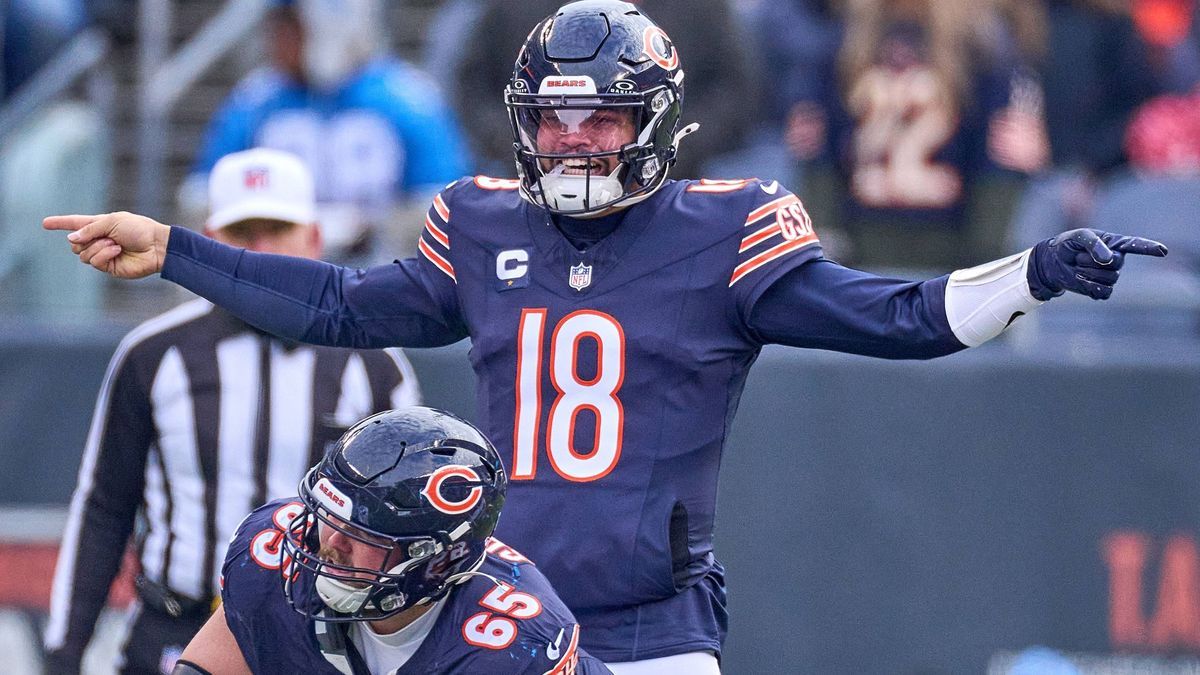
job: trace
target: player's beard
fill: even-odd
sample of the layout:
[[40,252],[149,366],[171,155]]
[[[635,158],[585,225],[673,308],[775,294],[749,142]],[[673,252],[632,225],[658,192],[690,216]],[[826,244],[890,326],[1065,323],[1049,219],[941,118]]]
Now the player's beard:
[[[352,566],[348,558],[339,550],[326,546],[321,546],[318,553],[319,559],[324,563],[346,567]],[[354,578],[357,573],[332,570],[327,571],[351,586],[367,586],[366,580],[357,583]]]
[[[375,576],[367,571],[355,572],[336,570],[326,571],[351,586],[366,587]],[[319,548],[318,555],[321,562],[344,567],[355,567],[347,556],[340,550],[323,545]]]

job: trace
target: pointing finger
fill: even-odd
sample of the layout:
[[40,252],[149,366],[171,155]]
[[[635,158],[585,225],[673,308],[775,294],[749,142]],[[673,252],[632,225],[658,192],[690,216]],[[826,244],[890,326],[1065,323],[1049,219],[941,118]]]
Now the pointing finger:
[[1159,242],[1145,238],[1130,236],[1120,236],[1109,241],[1109,247],[1114,251],[1159,257],[1167,256],[1168,249],[1165,245]]
[[76,231],[98,217],[91,215],[61,215],[59,216],[50,216],[43,219],[42,224],[43,228],[47,230],[57,230]]

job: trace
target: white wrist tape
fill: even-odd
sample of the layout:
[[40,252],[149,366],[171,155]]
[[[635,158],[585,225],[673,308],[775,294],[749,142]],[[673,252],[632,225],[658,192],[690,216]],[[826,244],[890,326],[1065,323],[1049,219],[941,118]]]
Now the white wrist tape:
[[977,346],[998,335],[1017,317],[1043,304],[1031,295],[1026,275],[1032,249],[978,266],[955,271],[950,275],[945,294],[945,308],[950,327],[958,340],[969,347]]

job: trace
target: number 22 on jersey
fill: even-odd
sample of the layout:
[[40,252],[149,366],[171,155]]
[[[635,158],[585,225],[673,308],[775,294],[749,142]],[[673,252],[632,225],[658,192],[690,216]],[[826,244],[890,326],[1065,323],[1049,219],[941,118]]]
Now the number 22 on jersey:
[[[522,309],[517,338],[516,397],[512,475],[513,480],[530,480],[536,477],[544,392],[542,385],[544,368],[548,368],[555,393],[549,408],[545,433],[546,454],[555,472],[565,479],[577,482],[593,481],[605,476],[614,469],[621,455],[624,413],[618,394],[624,380],[625,362],[624,330],[613,316],[594,310],[579,310],[567,315],[552,328],[547,357],[544,353],[548,311],[544,308]],[[581,453],[573,447],[576,418],[586,409],[595,416],[595,433],[591,449]],[[596,356],[595,375],[590,379],[583,379],[579,372],[580,346],[587,340],[594,341]]]

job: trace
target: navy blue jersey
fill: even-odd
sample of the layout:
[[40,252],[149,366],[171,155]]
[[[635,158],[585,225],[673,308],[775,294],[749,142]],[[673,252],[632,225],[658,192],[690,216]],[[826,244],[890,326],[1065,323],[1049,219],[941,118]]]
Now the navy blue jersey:
[[429,211],[416,258],[359,271],[312,261],[238,251],[173,227],[163,275],[229,308],[264,329],[303,341],[361,347],[442,345],[471,337],[470,359],[478,379],[476,420],[505,458],[510,476],[509,497],[497,534],[533,558],[583,625],[582,645],[605,661],[629,661],[705,649],[720,652],[726,620],[723,573],[713,556],[712,541],[719,460],[746,377],[763,344],[774,342],[895,358],[927,358],[962,349],[944,317],[945,277],[920,283],[884,279],[826,261],[801,201],[773,181],[669,181],[650,198],[626,210],[620,226],[584,252],[560,233],[547,212],[521,198],[515,181],[479,177],[460,180],[439,193]]
[[[394,673],[398,675],[425,675],[429,673],[507,673],[536,675],[601,674],[609,670],[579,647],[579,625],[535,566],[515,550],[492,538],[488,544],[488,554],[478,573],[453,589],[433,627],[412,657]],[[222,597],[226,621],[252,671],[259,674],[342,673],[323,654],[319,644],[334,645],[355,673],[367,673],[365,664],[350,644],[342,625],[312,622],[291,608],[282,590],[281,575],[293,569],[281,557],[280,542],[285,527],[303,508],[298,500],[276,500],[252,512],[241,524],[230,545],[223,568]],[[296,583],[313,584],[312,574],[301,572]],[[353,629],[368,630],[363,623]]]
[[[471,361],[479,378],[476,417],[508,461],[511,494],[497,534],[520,542],[551,577],[568,605],[587,618],[603,613],[665,600],[693,586],[713,569],[712,538],[718,464],[726,433],[747,373],[761,345],[745,321],[759,292],[785,271],[820,256],[819,243],[797,198],[773,182],[671,182],[642,206],[628,210],[619,228],[586,251],[579,251],[554,227],[547,213],[522,199],[512,181],[478,179],[460,182],[443,192],[430,210],[419,248],[434,298],[445,315],[460,317],[472,339]],[[666,635],[641,635],[640,659],[658,655],[656,641],[680,640],[680,624]],[[718,649],[715,639],[692,635],[689,649]],[[631,644],[634,635],[618,630],[603,647]],[[603,650],[601,658],[620,658],[621,654]]]

